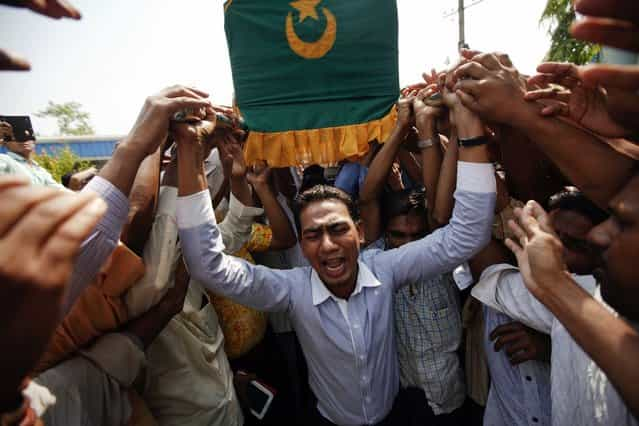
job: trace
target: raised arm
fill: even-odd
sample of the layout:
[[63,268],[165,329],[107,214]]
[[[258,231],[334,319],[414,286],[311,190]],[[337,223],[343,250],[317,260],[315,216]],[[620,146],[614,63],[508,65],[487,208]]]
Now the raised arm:
[[605,207],[611,198],[632,175],[634,160],[619,153],[590,133],[556,118],[540,118],[541,105],[528,103],[524,98],[526,87],[513,67],[502,64],[497,56],[488,54],[474,56],[473,61],[461,66],[456,72],[456,77],[460,78],[456,87],[464,92],[462,99],[466,106],[481,116],[484,120],[510,125],[525,133],[548,157],[572,183],[581,189],[588,197],[599,205]]
[[196,137],[196,132],[187,130],[178,141],[178,191],[177,220],[184,258],[192,278],[208,288],[237,302],[264,311],[283,311],[289,309],[290,283],[290,271],[278,271],[260,266],[256,266],[237,258],[223,254],[224,247],[212,208],[212,203],[208,189],[203,164],[201,141]]
[[639,415],[639,372],[633,368],[639,355],[639,333],[623,319],[610,312],[608,308],[575,283],[572,277],[566,270],[562,255],[563,248],[561,242],[549,225],[548,216],[538,204],[530,201],[523,210],[516,211],[518,218],[517,224],[511,222],[517,241],[507,240],[508,246],[516,255],[527,289],[553,313],[583,350],[587,353],[606,374],[635,416]]
[[263,165],[255,166],[247,176],[261,202],[272,232],[272,237],[269,249],[278,250],[286,249],[292,247],[297,243],[297,239],[290,222],[284,210],[278,201],[271,181],[271,169]]
[[381,219],[379,200],[392,166],[407,133],[412,121],[412,99],[405,98],[400,100],[398,104],[398,121],[388,141],[386,141],[370,165],[363,187],[360,192],[359,202],[364,229],[366,243],[371,243],[379,238],[382,232]]
[[448,272],[474,255],[489,241],[496,196],[496,186],[493,166],[489,161],[488,149],[485,143],[481,143],[484,132],[483,123],[460,103],[452,111],[458,126],[459,137],[465,140],[468,145],[475,145],[460,148],[457,182],[456,201],[451,222],[445,227],[439,229],[422,239],[405,245],[397,249],[379,253],[380,262],[387,262],[392,265],[393,281],[397,287],[419,280],[423,280],[442,273]]

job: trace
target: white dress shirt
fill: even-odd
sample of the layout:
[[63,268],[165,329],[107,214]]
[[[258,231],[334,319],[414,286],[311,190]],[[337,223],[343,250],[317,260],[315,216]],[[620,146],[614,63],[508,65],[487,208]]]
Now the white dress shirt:
[[[482,274],[480,281],[471,292],[473,296],[487,305],[528,326],[551,336],[552,345],[551,368],[552,424],[556,426],[576,425],[583,426],[634,426],[638,424],[605,374],[574,340],[562,324],[528,291],[518,270],[510,265],[501,264],[489,267]],[[583,276],[573,275],[574,280],[597,300],[609,308],[601,298],[600,290],[593,276]]]

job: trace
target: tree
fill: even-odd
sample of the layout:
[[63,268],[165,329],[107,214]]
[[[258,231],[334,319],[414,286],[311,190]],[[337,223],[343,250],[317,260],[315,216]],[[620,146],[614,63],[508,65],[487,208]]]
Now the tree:
[[68,173],[72,173],[86,169],[92,166],[88,160],[83,160],[71,150],[69,146],[65,146],[64,148],[51,153],[44,152],[34,156],[34,160],[51,174],[56,181],[60,182],[62,177],[63,176]]
[[547,4],[541,16],[540,23],[544,23],[548,24],[548,32],[551,37],[551,46],[545,58],[546,61],[566,61],[581,65],[592,61],[600,50],[600,46],[574,39],[569,32],[570,27],[575,18],[575,11],[571,0],[548,0]]
[[90,118],[89,113],[82,111],[82,105],[77,102],[70,102],[59,104],[49,101],[47,107],[43,110],[35,114],[38,117],[45,117],[56,118],[60,135],[90,135],[94,134],[94,130],[90,123]]

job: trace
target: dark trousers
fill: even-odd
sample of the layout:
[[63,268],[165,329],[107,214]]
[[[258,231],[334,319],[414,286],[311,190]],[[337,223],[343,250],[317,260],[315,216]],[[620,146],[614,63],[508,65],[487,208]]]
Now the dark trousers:
[[[399,411],[398,403],[397,399],[396,399],[390,413],[381,421],[373,425],[376,426],[403,426],[403,425]],[[312,426],[337,426],[327,419],[319,412],[317,408],[317,404],[315,403],[312,408],[311,412],[312,414],[310,422],[308,424]]]
[[422,389],[414,388],[401,388],[395,403],[400,414],[399,424],[407,426],[464,426],[468,424],[465,418],[463,407],[461,407],[451,413],[436,415],[430,406]]

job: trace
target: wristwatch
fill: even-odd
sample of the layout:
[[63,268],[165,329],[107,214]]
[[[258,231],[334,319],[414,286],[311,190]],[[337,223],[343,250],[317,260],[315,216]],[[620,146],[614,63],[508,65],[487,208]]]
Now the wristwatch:
[[473,147],[483,145],[488,143],[489,141],[488,137],[487,137],[483,135],[482,136],[478,136],[476,137],[463,139],[461,138],[458,139],[458,146],[461,147]]

